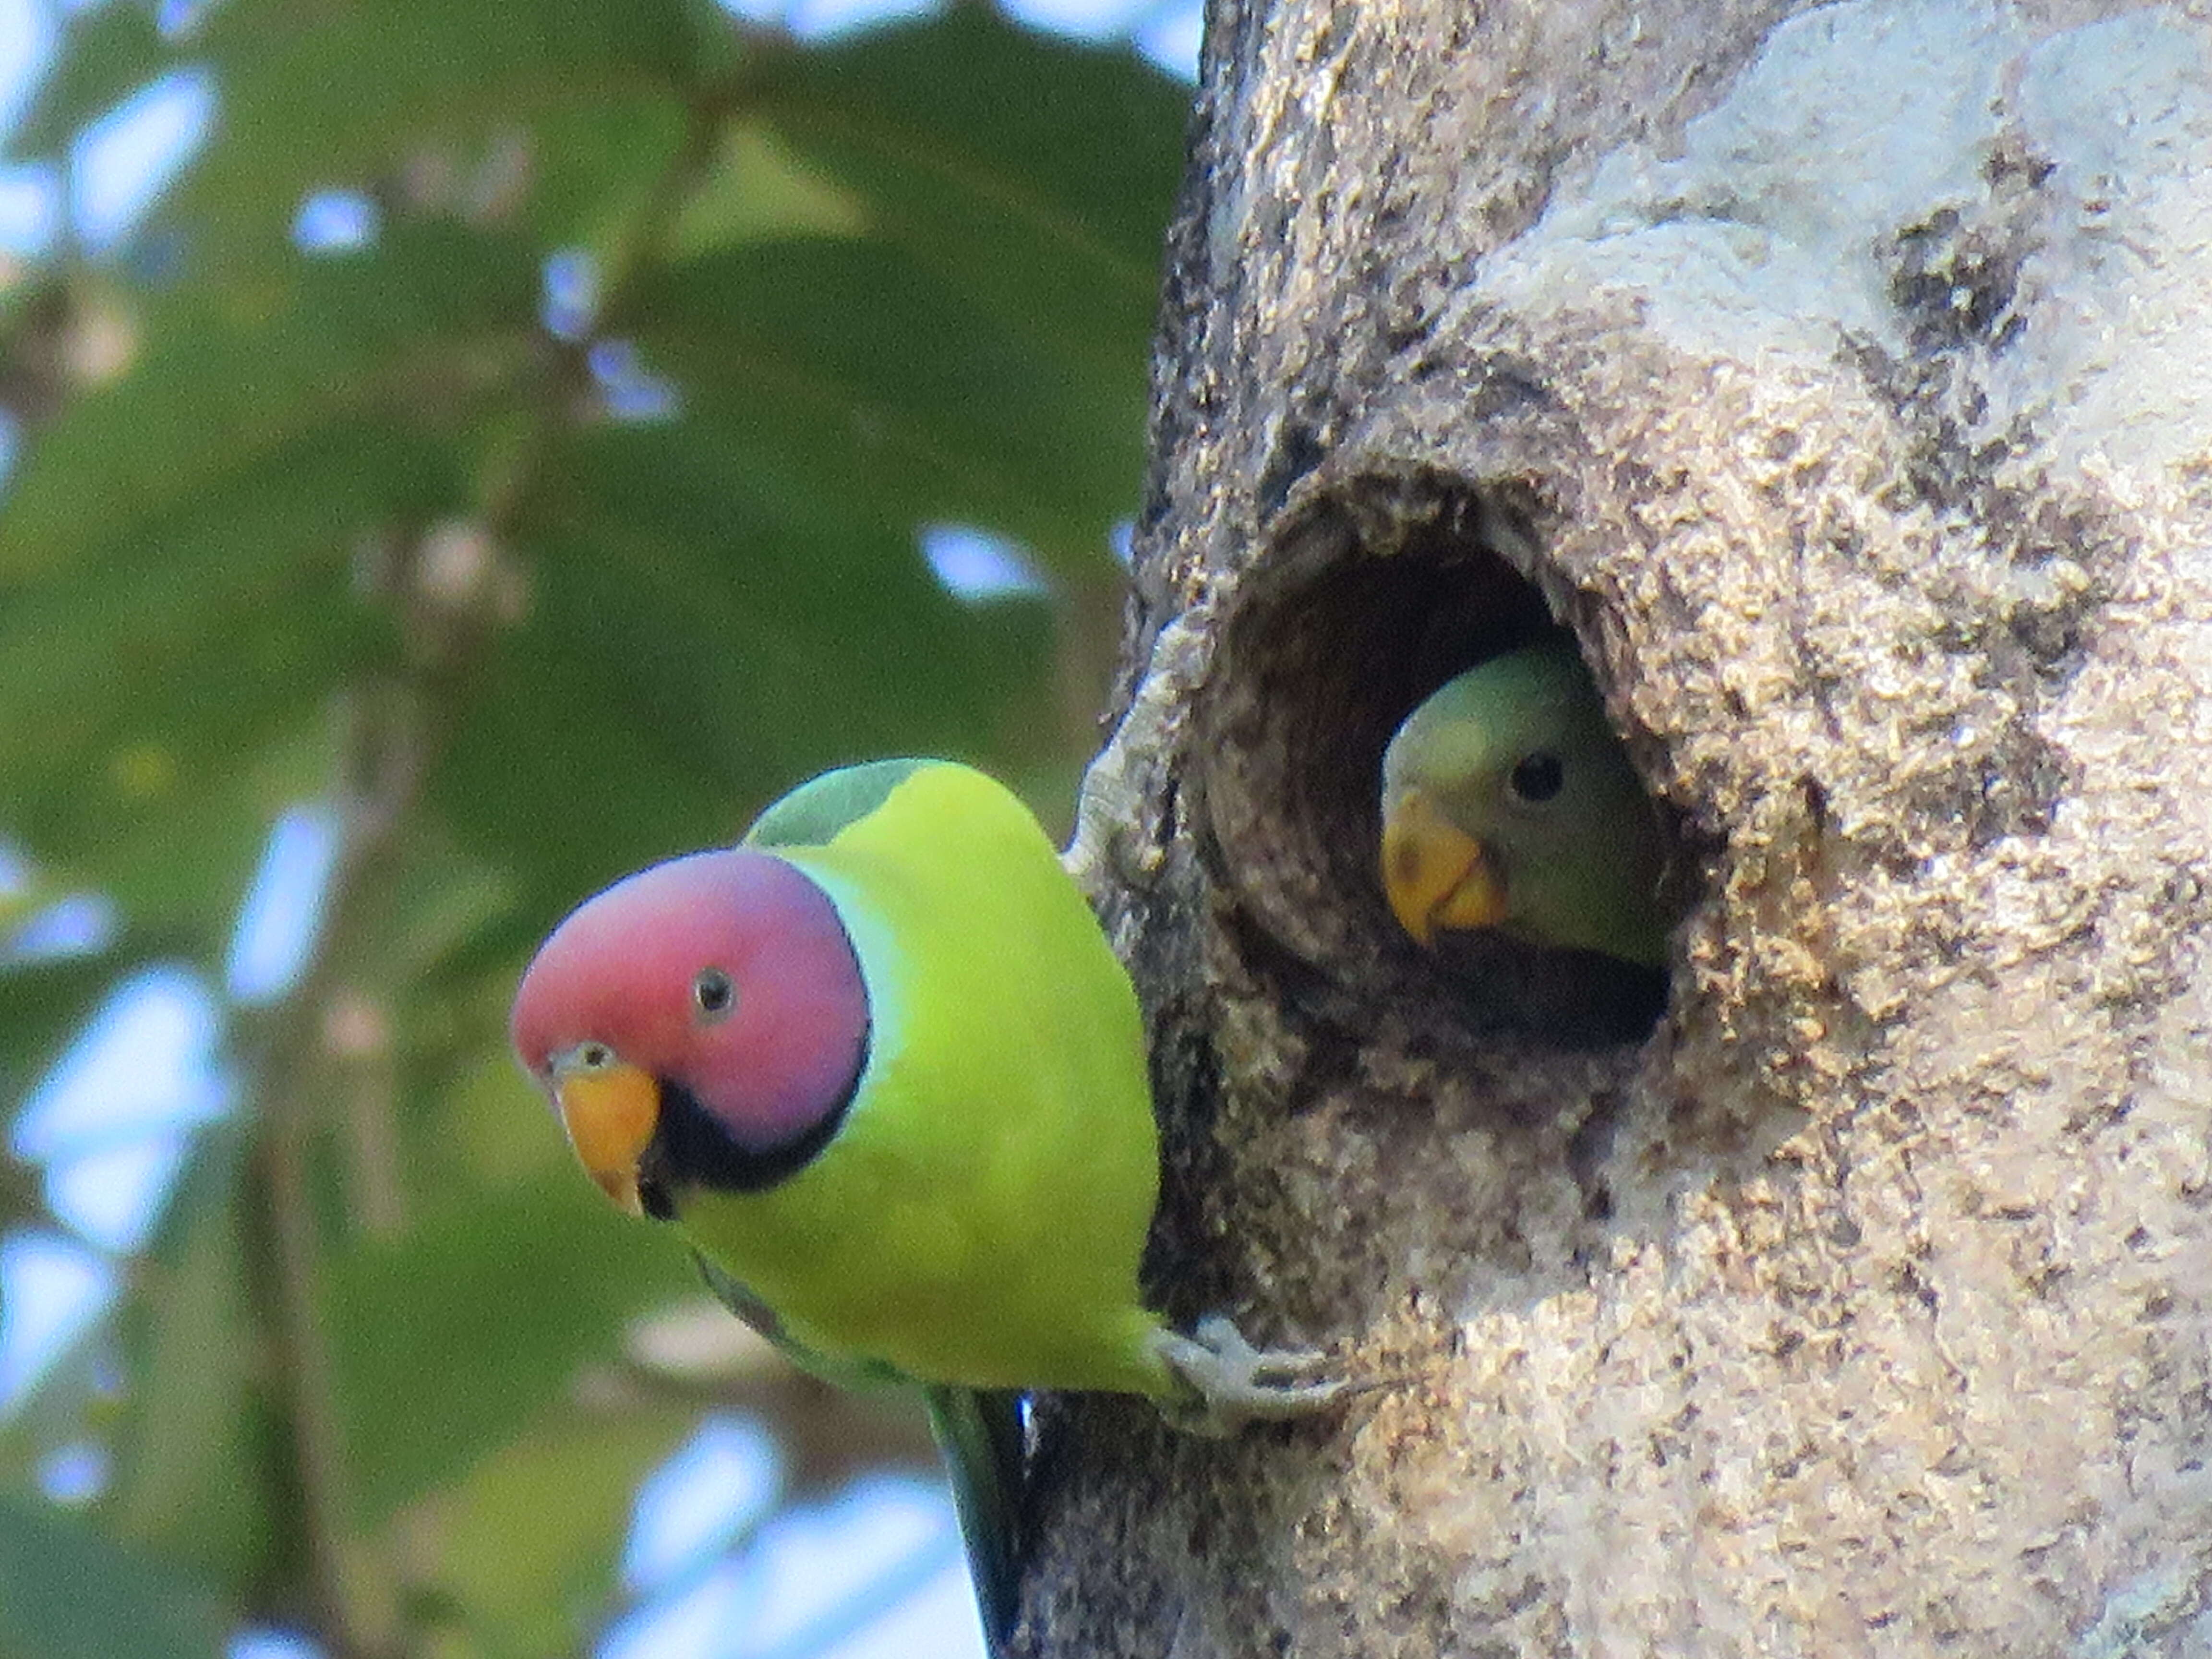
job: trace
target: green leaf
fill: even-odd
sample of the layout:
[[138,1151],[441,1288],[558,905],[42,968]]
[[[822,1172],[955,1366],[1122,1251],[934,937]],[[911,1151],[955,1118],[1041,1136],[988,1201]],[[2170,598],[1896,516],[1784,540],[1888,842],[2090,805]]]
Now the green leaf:
[[[65,869],[106,892],[170,957],[180,957],[208,967],[218,960],[272,822],[280,811],[325,790],[334,768],[333,721],[311,715],[293,729],[275,731],[264,741],[245,735],[227,765],[181,767],[160,746],[126,749],[111,774],[84,780],[80,788],[89,793],[121,780],[133,808],[77,842]],[[141,780],[154,792],[149,799],[137,799]]]
[[594,1412],[561,1403],[532,1422],[525,1433],[484,1460],[465,1481],[429,1504],[440,1544],[438,1588],[453,1604],[480,1651],[489,1656],[532,1656],[576,1651],[578,1632],[600,1621],[615,1595],[622,1544],[639,1480],[673,1451],[696,1424],[695,1412],[632,1401]]
[[513,239],[420,226],[356,258],[298,263],[288,283],[258,295],[177,299],[152,309],[153,344],[130,373],[43,430],[0,519],[0,705],[10,709],[11,742],[0,754],[0,821],[58,865],[106,887],[136,915],[212,927],[234,901],[260,835],[276,809],[328,781],[328,707],[337,688],[394,651],[391,628],[362,598],[363,549],[467,507],[484,405],[509,398],[538,357],[536,258]]
[[62,12],[68,24],[56,46],[53,60],[23,118],[9,136],[6,149],[16,155],[34,155],[61,151],[85,124],[103,114],[175,62],[173,52],[159,33],[153,5],[146,0],[109,0],[106,4]]
[[817,159],[891,214],[896,233],[1006,282],[1015,254],[1060,255],[1095,285],[1114,287],[1150,307],[1157,296],[1162,234],[1182,171],[1190,92],[1123,46],[1086,46],[1014,27],[989,8],[960,6],[927,21],[860,33],[842,43],[776,59],[746,84],[750,106],[767,112],[800,152]]
[[387,902],[378,916],[364,919],[355,960],[368,966],[380,982],[405,986],[423,985],[457,953],[473,949],[487,928],[496,924],[514,906],[514,881],[503,867],[467,856],[427,823],[392,883]]
[[[1126,458],[1140,439],[1151,337],[1158,315],[1164,229],[1183,173],[1189,92],[1121,47],[1088,47],[1012,27],[988,7],[955,7],[939,17],[773,61],[749,89],[748,110],[766,117],[797,155],[845,184],[866,206],[872,234],[904,248],[1021,343],[1040,379],[1095,398],[1113,419],[1132,421],[1115,454]],[[1139,478],[1132,464],[1120,483],[1125,513]]]
[[641,274],[607,327],[639,340],[651,362],[734,439],[733,469],[772,477],[791,493],[856,498],[893,523],[944,519],[981,523],[1022,538],[1053,565],[1074,574],[1106,568],[1108,530],[1131,512],[1140,486],[1149,340],[1156,315],[1162,229],[1180,174],[1187,94],[1126,52],[1073,46],[1011,27],[984,8],[959,8],[934,21],[763,58],[746,74],[721,155],[676,217],[673,261]]
[[667,256],[677,261],[771,238],[811,235],[859,236],[867,228],[866,204],[825,173],[799,157],[772,127],[763,122],[739,121],[724,128],[715,158],[674,218],[665,242]]
[[[175,520],[203,520],[221,490],[247,491],[283,476],[297,447],[318,440],[340,447],[374,434],[409,432],[446,440],[467,433],[490,398],[514,392],[544,348],[537,323],[538,252],[523,240],[441,223],[398,226],[373,248],[343,258],[290,260],[281,281],[216,290],[188,289],[135,317],[118,312],[108,326],[148,343],[122,376],[83,397],[37,433],[0,513],[0,601],[15,584],[128,542],[158,545]],[[447,486],[430,499],[451,500],[452,464],[417,471]],[[399,495],[395,508],[428,505],[420,489]],[[344,545],[356,526],[341,524],[325,541]]]
[[194,46],[214,59],[222,97],[221,127],[206,155],[175,194],[169,213],[201,234],[210,255],[229,267],[282,254],[290,219],[302,198],[314,187],[382,185],[430,210],[492,217],[501,212],[495,149],[542,112],[649,91],[680,100],[726,56],[727,25],[709,5],[682,0],[236,0],[216,9]]
[[118,957],[106,953],[0,966],[0,1121],[8,1116],[8,1107],[37,1083],[90,1014],[118,972]]
[[[87,1442],[99,1443],[115,1413],[113,1382],[118,1366],[118,1344],[112,1319],[94,1320],[58,1352],[0,1420],[0,1489],[32,1487],[46,1461],[59,1449]],[[54,1224],[34,1184],[30,1196],[34,1212],[24,1218],[23,1230],[52,1235]],[[27,1165],[5,1164],[6,1175],[11,1185],[19,1173],[35,1183],[38,1176]],[[13,1220],[0,1237],[18,1230]]]
[[486,979],[477,989],[496,1016],[495,1030],[457,1060],[452,1074],[428,1105],[424,1123],[438,1155],[420,1176],[426,1194],[444,1205],[464,1206],[483,1190],[576,1181],[580,1170],[549,1103],[532,1097],[529,1112],[518,1114],[516,1105],[521,1077],[506,1039],[507,1014],[526,962],[520,959]]
[[270,1503],[284,1445],[271,1419],[258,1357],[263,1347],[250,1300],[249,1265],[241,1230],[239,1130],[223,1126],[201,1135],[150,1255],[137,1266],[123,1316],[125,1349],[133,1384],[121,1415],[114,1481],[102,1507],[118,1534],[242,1595],[270,1571],[272,1551],[297,1551],[298,1540],[283,1538]]
[[1054,562],[1078,568],[1106,566],[1108,528],[1131,509],[1139,484],[1143,428],[1140,330],[1126,337],[1132,368],[1115,383],[1069,379],[967,293],[884,242],[816,240],[743,246],[661,269],[635,285],[634,310],[624,319],[658,368],[675,376],[692,406],[728,440],[730,487],[866,504],[888,523],[947,520],[985,524],[1023,538]]
[[0,1494],[0,1659],[210,1659],[220,1651],[218,1608],[204,1587],[154,1564],[104,1536],[80,1518],[24,1495]]
[[0,699],[16,723],[0,761],[0,818],[62,877],[106,890],[137,922],[196,930],[204,944],[226,923],[273,813],[326,782],[331,733],[325,705],[343,678],[382,647],[383,629],[347,596],[346,553],[335,528],[388,510],[387,471],[415,465],[404,449],[367,441],[277,458],[268,471],[204,503],[197,524],[173,524],[161,540],[21,592],[0,623]]
[[[352,1450],[364,1519],[377,1519],[433,1488],[465,1476],[574,1385],[581,1367],[617,1358],[626,1318],[687,1292],[696,1279],[675,1235],[621,1216],[571,1167],[551,1178],[477,1199],[388,1242],[365,1243],[331,1261],[325,1296],[347,1443]],[[512,1086],[518,1133],[550,1133],[519,1077]]]
[[538,245],[544,250],[579,246],[605,255],[624,246],[686,139],[690,112],[677,97],[648,88],[585,100],[532,113],[528,123],[529,178],[522,210]]

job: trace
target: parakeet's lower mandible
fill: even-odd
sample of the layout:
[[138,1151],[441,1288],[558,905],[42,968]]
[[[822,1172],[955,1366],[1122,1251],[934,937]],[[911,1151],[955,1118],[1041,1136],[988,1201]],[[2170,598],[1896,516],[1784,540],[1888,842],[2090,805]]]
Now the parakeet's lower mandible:
[[1141,1019],[1129,980],[1033,816],[982,773],[947,763],[896,760],[827,774],[771,806],[741,846],[676,860],[632,876],[580,906],[543,945],[518,991],[511,1031],[521,1064],[550,1092],[584,1167],[617,1204],[680,1226],[722,1300],[810,1367],[840,1381],[903,1380],[924,1385],[947,1455],[994,1644],[1012,1621],[1020,1548],[1018,1391],[1045,1387],[1150,1395],[1172,1419],[1198,1428],[1318,1409],[1340,1391],[1312,1358],[1255,1352],[1222,1320],[1178,1334],[1142,1301],[1137,1271],[1156,1198],[1158,1158]]
[[1670,916],[1661,890],[1667,862],[1664,826],[1608,723],[1597,690],[1573,645],[1563,638],[1497,656],[1453,678],[1416,708],[1392,737],[1382,763],[1381,872],[1385,893],[1400,923],[1420,944],[1433,946],[1439,935],[1491,927],[1534,945],[1601,951],[1645,968],[1663,965]]

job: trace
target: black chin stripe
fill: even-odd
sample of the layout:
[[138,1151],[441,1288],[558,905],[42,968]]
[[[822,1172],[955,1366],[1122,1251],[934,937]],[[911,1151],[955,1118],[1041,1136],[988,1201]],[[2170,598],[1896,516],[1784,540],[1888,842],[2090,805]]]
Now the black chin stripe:
[[683,1193],[694,1188],[739,1194],[764,1192],[799,1173],[823,1152],[842,1126],[866,1069],[865,1045],[860,1065],[833,1106],[815,1123],[785,1141],[759,1149],[741,1146],[696,1097],[680,1086],[662,1079],[655,1132],[639,1163],[639,1187],[641,1206],[656,1219],[672,1219]]

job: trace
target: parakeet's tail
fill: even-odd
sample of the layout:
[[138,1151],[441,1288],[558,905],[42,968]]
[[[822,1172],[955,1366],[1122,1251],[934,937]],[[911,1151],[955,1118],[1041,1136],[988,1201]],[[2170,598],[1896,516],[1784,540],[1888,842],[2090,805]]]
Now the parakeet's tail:
[[923,1389],[933,1431],[945,1461],[988,1647],[994,1656],[1002,1655],[1018,1615],[1019,1577],[1024,1545],[1023,1506],[1025,1434],[1018,1392],[930,1385]]

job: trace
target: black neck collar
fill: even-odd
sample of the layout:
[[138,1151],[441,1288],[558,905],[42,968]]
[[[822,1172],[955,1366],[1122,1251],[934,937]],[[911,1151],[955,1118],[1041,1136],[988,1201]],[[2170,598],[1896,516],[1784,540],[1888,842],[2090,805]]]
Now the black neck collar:
[[694,1188],[728,1194],[763,1194],[797,1175],[821,1155],[842,1127],[866,1070],[867,1055],[865,1043],[860,1060],[838,1100],[817,1121],[785,1140],[761,1149],[741,1146],[691,1092],[666,1079],[659,1079],[659,1106],[655,1131],[639,1162],[639,1199],[647,1213],[657,1219],[672,1219],[684,1194]]

